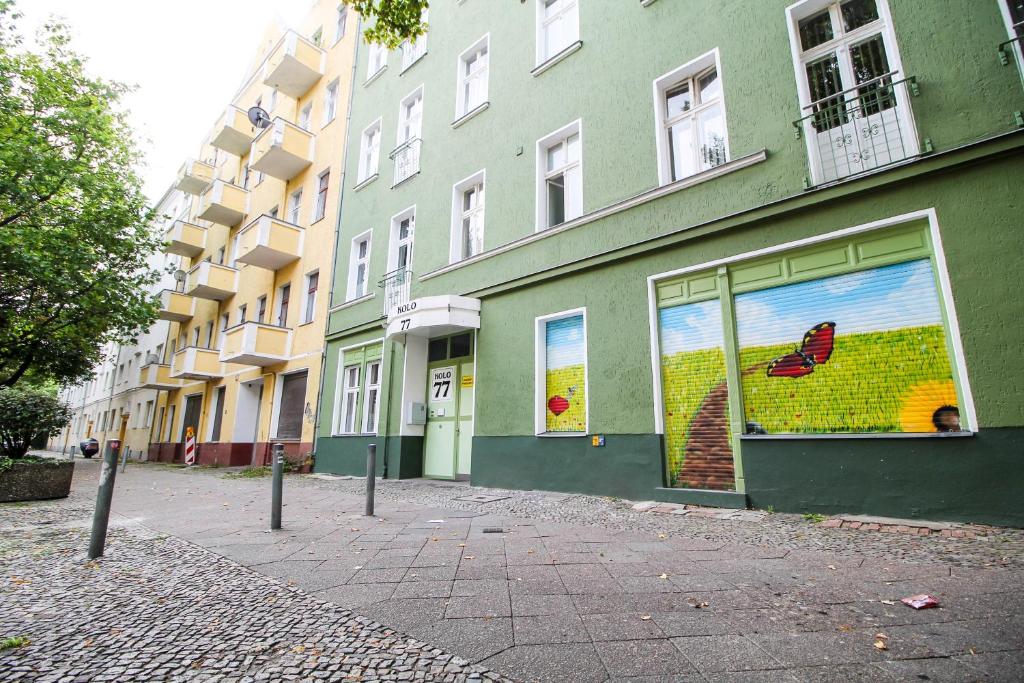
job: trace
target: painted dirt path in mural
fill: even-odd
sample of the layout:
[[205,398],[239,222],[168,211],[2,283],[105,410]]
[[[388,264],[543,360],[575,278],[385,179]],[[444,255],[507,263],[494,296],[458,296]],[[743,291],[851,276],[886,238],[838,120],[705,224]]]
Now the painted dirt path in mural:
[[[500,673],[516,680],[549,682],[783,680],[1013,680],[1024,664],[1024,603],[1018,590],[1024,571],[998,568],[1000,553],[1015,567],[1024,567],[1024,532],[992,532],[988,542],[911,538],[819,528],[795,515],[752,513],[761,522],[725,521],[632,512],[631,505],[588,496],[473,488],[461,483],[415,480],[378,482],[378,518],[361,517],[363,481],[289,476],[285,482],[284,531],[268,533],[269,479],[225,479],[225,470],[191,470],[131,464],[118,478],[114,502],[116,527],[99,568],[78,568],[90,580],[76,583],[35,580],[29,572],[0,571],[0,590],[86,598],[97,585],[116,603],[167,597],[160,609],[189,611],[174,597],[192,595],[218,614],[196,615],[185,639],[180,629],[145,631],[148,642],[113,648],[141,631],[132,612],[104,615],[102,633],[66,632],[58,645],[38,626],[58,608],[33,600],[38,610],[13,626],[3,621],[3,635],[43,635],[30,646],[0,652],[0,664],[27,680],[47,680],[35,670],[77,660],[126,680],[123,672],[150,663],[161,681],[181,667],[182,679],[225,680],[312,678],[343,680],[358,664],[363,680],[415,680],[422,659],[436,668],[435,681],[485,680]],[[79,462],[72,501],[0,508],[0,520],[35,534],[57,525],[64,505],[85,509],[95,492],[97,464]],[[218,648],[235,638],[248,644],[247,624],[272,610],[274,627],[257,631],[256,648],[243,652]],[[0,563],[69,565],[63,555],[33,557],[1,543]],[[886,602],[920,592],[936,594],[943,607],[919,612]],[[318,619],[335,613],[352,631],[320,638]],[[227,666],[250,658],[268,665],[260,679]],[[144,526],[171,535],[139,540],[123,531]],[[405,634],[433,646],[408,647],[387,633]],[[477,676],[449,652],[490,669]],[[484,505],[459,499],[478,493],[497,497]],[[338,660],[340,640],[351,637],[353,650]],[[146,556],[141,544],[162,543],[163,551]],[[886,634],[888,650],[874,648],[877,632]],[[115,591],[103,578],[109,570],[119,573]],[[893,553],[917,557],[915,564],[891,560]],[[182,565],[202,575],[190,584]],[[233,583],[240,572],[249,578],[245,588]],[[0,614],[12,603],[3,596]]]

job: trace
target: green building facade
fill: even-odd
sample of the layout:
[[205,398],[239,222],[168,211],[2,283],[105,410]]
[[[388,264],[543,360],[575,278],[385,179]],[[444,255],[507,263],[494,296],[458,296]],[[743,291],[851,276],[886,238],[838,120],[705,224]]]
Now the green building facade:
[[315,452],[317,472],[363,473],[367,444],[377,443],[378,471],[388,477],[469,478],[474,484],[792,511],[842,512],[1024,525],[1017,494],[1024,485],[1024,360],[1016,326],[1024,314],[1018,279],[1024,265],[1020,219],[1024,94],[1018,33],[1024,5],[1017,0],[716,1],[526,0],[522,3],[469,0],[432,5],[427,36],[392,53],[360,44],[353,100]]

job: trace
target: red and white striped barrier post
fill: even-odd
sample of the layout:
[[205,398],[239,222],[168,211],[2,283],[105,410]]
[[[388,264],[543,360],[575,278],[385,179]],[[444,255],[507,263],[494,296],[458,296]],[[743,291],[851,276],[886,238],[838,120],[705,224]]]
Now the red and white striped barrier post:
[[186,465],[191,466],[195,464],[196,451],[195,438],[194,432],[192,427],[188,426],[186,430],[185,451],[185,455],[184,460]]

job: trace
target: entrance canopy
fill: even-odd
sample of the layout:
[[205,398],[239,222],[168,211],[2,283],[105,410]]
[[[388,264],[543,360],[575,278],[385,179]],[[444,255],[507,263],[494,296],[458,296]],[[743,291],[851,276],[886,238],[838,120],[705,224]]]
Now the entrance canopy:
[[434,337],[471,329],[480,329],[480,299],[451,295],[443,295],[418,298],[392,308],[387,319],[386,337],[397,335],[407,335],[423,337]]

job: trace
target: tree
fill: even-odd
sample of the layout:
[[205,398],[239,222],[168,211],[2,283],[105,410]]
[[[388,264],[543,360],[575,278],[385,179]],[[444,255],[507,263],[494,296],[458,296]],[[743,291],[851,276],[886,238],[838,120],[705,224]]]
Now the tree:
[[367,41],[383,45],[390,49],[396,49],[406,39],[413,40],[426,32],[427,26],[422,20],[423,12],[429,7],[429,0],[345,0],[345,4],[350,4],[366,21],[376,16],[376,22],[363,33]]
[[85,380],[102,356],[102,347],[109,342],[127,343],[155,320],[156,300],[150,291],[159,274],[146,264],[162,240],[148,228],[153,216],[146,203],[135,167],[140,159],[132,132],[117,105],[128,87],[89,76],[82,58],[70,49],[68,27],[53,20],[41,29],[35,51],[26,47],[15,26],[19,18],[11,0],[0,0],[0,163],[0,386],[12,386],[28,374],[67,383]]
[[55,388],[51,386],[37,386],[24,383],[16,387],[0,387],[0,454],[9,458],[21,458],[26,454],[33,440],[44,433],[48,437],[57,435],[68,422],[70,418],[70,411],[67,405],[57,398]]

